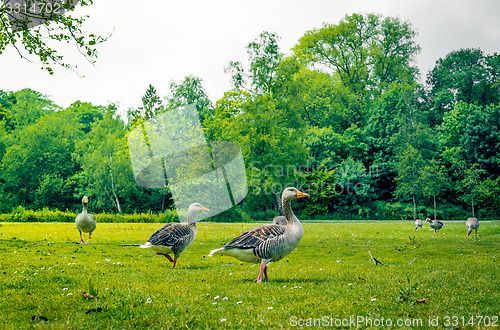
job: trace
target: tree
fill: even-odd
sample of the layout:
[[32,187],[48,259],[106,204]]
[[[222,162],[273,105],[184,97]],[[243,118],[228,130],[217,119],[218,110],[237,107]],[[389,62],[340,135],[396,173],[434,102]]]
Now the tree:
[[477,164],[473,164],[473,165],[466,168],[464,172],[464,178],[460,181],[459,186],[459,190],[463,193],[461,199],[465,201],[470,201],[472,213],[472,217],[475,217],[475,210],[474,197],[481,183],[480,181],[480,177],[484,172]]
[[397,177],[394,179],[397,183],[397,187],[394,193],[396,198],[411,198],[413,203],[414,215],[414,220],[416,220],[417,211],[416,202],[416,198],[422,194],[422,189],[420,175],[420,170],[423,159],[418,150],[413,147],[409,144],[407,144],[406,149],[403,153],[398,155],[396,165]]
[[278,44],[279,38],[277,34],[263,31],[257,39],[247,45],[247,51],[250,63],[248,73],[245,72],[240,61],[231,61],[225,71],[231,74],[231,78],[234,88],[239,89],[243,88],[249,92],[262,95],[271,92],[272,88],[275,83],[277,70],[282,57],[282,53],[280,53]]
[[322,28],[306,32],[293,49],[296,56],[314,67],[338,74],[344,85],[350,89],[353,93],[367,97],[371,96],[376,87],[381,91],[394,82],[413,82],[416,78],[419,70],[410,64],[421,48],[414,41],[416,34],[409,22],[402,22],[397,18],[384,18],[380,15],[371,14],[365,15],[354,14],[345,16],[337,25],[331,24],[324,24]]
[[202,123],[203,124],[207,118],[211,118],[213,115],[213,109],[212,104],[205,89],[202,85],[203,81],[201,78],[190,75],[184,78],[181,82],[171,82],[169,86],[170,88],[170,92],[166,99],[166,109],[174,109],[183,106],[194,104],[196,107]]
[[145,93],[142,97],[143,106],[136,109],[129,109],[127,116],[127,120],[129,125],[133,126],[136,121],[140,118],[146,120],[154,117],[160,113],[164,111],[161,99],[157,94],[156,89],[150,83]]
[[93,124],[91,132],[89,132],[87,139],[81,141],[77,144],[76,149],[75,158],[81,165],[84,172],[80,174],[83,178],[82,194],[85,194],[96,197],[96,206],[103,208],[110,208],[109,203],[115,208],[118,213],[122,213],[121,196],[128,185],[135,185],[129,159],[125,133],[124,124],[120,119],[116,117],[116,109],[114,105],[110,105],[104,110],[103,119]]
[[430,89],[428,93],[428,97],[430,101],[430,106],[435,123],[440,124],[444,113],[450,110],[456,103],[461,101],[469,104],[486,105],[500,103],[500,65],[500,55],[496,53],[489,55],[485,55],[481,49],[466,48],[450,52],[445,57],[437,60],[434,68],[428,73],[426,81]]
[[31,5],[31,2],[26,2],[27,6],[23,6],[22,1],[14,1],[3,1],[0,5],[0,55],[9,46],[13,46],[21,58],[31,61],[30,57],[37,57],[42,64],[42,68],[52,75],[54,71],[52,65],[58,65],[70,69],[74,68],[73,64],[66,63],[61,52],[52,47],[53,42],[74,44],[82,56],[93,64],[98,55],[96,45],[105,41],[110,37],[104,37],[85,32],[84,24],[88,16],[77,17],[76,15],[66,15],[66,13],[73,13],[78,3],[83,7],[87,7],[93,4],[93,0],[78,0],[56,1],[42,0]]
[[[40,207],[42,202],[37,200],[44,193],[51,189],[58,189],[52,191],[50,196],[55,199],[49,205],[61,209],[72,207],[72,196],[67,193],[73,189],[72,177],[79,167],[72,157],[75,142],[79,139],[82,133],[79,125],[72,114],[63,111],[49,113],[39,119],[36,123],[17,129],[10,140],[1,164],[0,181],[4,192],[15,205],[23,205],[29,207]],[[61,184],[55,184],[49,187],[50,178],[56,180]]]
[[421,178],[420,178],[423,191],[423,194],[428,197],[432,197],[433,201],[434,211],[434,220],[436,220],[436,215],[437,211],[436,206],[436,197],[446,189],[447,185],[447,179],[444,173],[444,166],[437,163],[436,159],[432,159],[421,169]]

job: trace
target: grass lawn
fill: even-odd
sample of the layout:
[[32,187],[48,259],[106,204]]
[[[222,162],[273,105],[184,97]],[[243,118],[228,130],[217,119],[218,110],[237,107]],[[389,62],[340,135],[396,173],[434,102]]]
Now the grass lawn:
[[[290,328],[294,326],[323,325],[380,328],[390,325],[395,328],[409,328],[432,325],[441,328],[484,328],[488,325],[499,326],[500,300],[499,290],[500,222],[481,222],[478,238],[466,236],[465,222],[446,222],[446,227],[436,234],[426,225],[415,233],[413,222],[392,221],[359,223],[305,223],[303,239],[292,253],[279,262],[270,264],[268,273],[271,282],[258,284],[253,281],[259,273],[258,265],[244,264],[233,258],[220,256],[208,257],[210,250],[221,246],[254,224],[198,223],[198,235],[195,242],[180,257],[174,271],[166,258],[133,246],[121,247],[121,243],[144,243],[160,224],[99,223],[89,245],[76,244],[80,236],[73,223],[1,223],[0,228],[0,329],[40,328],[138,329],[223,328],[251,329],[256,328]],[[377,259],[388,266],[374,265],[367,251]],[[92,297],[83,297],[86,291]]]

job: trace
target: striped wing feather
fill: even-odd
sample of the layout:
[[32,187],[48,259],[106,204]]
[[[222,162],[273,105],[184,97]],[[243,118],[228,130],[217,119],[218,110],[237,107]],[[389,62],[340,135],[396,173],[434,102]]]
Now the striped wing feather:
[[172,246],[176,244],[180,240],[189,235],[192,232],[187,224],[175,223],[170,223],[165,225],[154,233],[152,235],[147,241],[154,245],[159,245]]
[[225,245],[224,249],[235,248],[244,249],[257,248],[262,244],[267,241],[273,240],[285,233],[285,227],[279,225],[269,224],[267,225],[261,225],[241,234],[241,235],[235,238],[227,244]]

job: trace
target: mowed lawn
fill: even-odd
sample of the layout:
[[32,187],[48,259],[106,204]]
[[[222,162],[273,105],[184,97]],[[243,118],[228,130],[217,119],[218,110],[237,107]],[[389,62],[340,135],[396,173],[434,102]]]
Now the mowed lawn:
[[[409,328],[432,325],[441,328],[498,326],[500,309],[499,280],[500,222],[481,222],[478,237],[466,237],[465,222],[447,222],[438,235],[426,225],[415,233],[413,222],[392,221],[374,222],[305,223],[303,237],[298,247],[280,262],[269,264],[269,283],[254,283],[259,271],[258,265],[246,264],[229,257],[208,257],[210,250],[219,247],[256,224],[224,224],[199,222],[197,239],[181,256],[174,271],[166,258],[133,246],[119,246],[124,243],[143,243],[161,224],[99,223],[89,245],[75,244],[80,236],[72,223],[1,223],[0,228],[0,329],[38,328],[139,329],[287,328],[312,325],[382,328],[389,325],[395,328]],[[368,251],[377,259],[388,266],[374,265]]]

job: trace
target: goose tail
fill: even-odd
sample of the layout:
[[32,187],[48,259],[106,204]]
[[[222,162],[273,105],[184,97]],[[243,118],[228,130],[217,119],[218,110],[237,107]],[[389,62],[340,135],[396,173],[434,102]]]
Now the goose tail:
[[146,243],[138,246],[141,248],[148,248],[152,246],[153,246],[150,242],[146,242]]
[[215,249],[216,250],[211,250],[210,254],[207,256],[211,257],[215,254],[221,254],[219,253],[225,249],[223,246],[223,248]]

